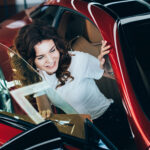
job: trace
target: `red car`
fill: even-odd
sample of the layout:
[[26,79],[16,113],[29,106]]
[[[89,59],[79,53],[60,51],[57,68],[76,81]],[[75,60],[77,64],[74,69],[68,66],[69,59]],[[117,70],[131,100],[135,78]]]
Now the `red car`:
[[[70,44],[70,48],[86,52],[97,57],[101,44],[101,40],[103,39],[109,42],[112,47],[109,55],[106,59],[107,61],[106,67],[110,68],[110,73],[115,77],[115,81],[110,79],[104,78],[99,81],[96,81],[99,88],[107,97],[111,97],[124,107],[121,108],[125,110],[132,135],[133,141],[123,146],[127,149],[131,149],[146,150],[150,149],[150,112],[149,108],[150,92],[150,76],[149,49],[150,19],[150,1],[146,0],[118,0],[99,0],[95,1],[85,0],[49,0],[30,12],[29,10],[24,11],[12,18],[1,23],[0,26],[0,57],[1,76],[6,76],[1,79],[1,89],[8,89],[6,90],[0,90],[4,93],[5,97],[4,99],[1,95],[1,106],[0,119],[1,123],[0,132],[0,144],[5,148],[14,142],[12,138],[16,136],[23,131],[27,132],[32,129],[36,128],[33,122],[37,124],[43,122],[42,118],[33,107],[28,104],[27,96],[39,91],[41,86],[46,89],[47,87],[46,83],[35,83],[27,87],[17,88],[21,85],[19,81],[12,81],[12,75],[13,71],[18,71],[11,68],[7,51],[9,51],[10,56],[17,56],[10,48],[13,46],[13,41],[18,30],[25,25],[30,23],[35,19],[39,19],[44,20],[56,28],[61,37],[65,38]],[[71,139],[71,136],[66,138],[66,130],[58,128],[62,136],[62,146],[65,143],[79,149],[88,149],[85,145],[88,143],[85,137],[74,134],[75,139]],[[102,145],[107,149],[117,149],[117,145],[115,146],[100,132],[104,131],[96,132],[94,126],[88,124],[92,123],[88,121],[87,126],[92,128],[93,133],[97,133],[102,139]],[[14,122],[17,120],[11,117],[20,117],[23,115],[18,126]],[[99,145],[92,142],[88,145],[97,146]],[[62,122],[63,126],[67,125],[72,126],[66,122]],[[53,121],[56,125],[57,114]],[[19,60],[28,66],[23,60],[18,58]],[[78,125],[78,129],[83,129],[85,132],[85,128],[81,128]],[[31,69],[32,72],[36,75],[35,71]],[[67,103],[66,106],[71,107]],[[83,118],[77,115],[76,117]],[[9,100],[8,104],[5,103]],[[23,110],[21,115],[21,109]],[[136,145],[135,149],[134,141]],[[31,120],[28,119],[30,116]],[[78,122],[77,125],[81,123]]]

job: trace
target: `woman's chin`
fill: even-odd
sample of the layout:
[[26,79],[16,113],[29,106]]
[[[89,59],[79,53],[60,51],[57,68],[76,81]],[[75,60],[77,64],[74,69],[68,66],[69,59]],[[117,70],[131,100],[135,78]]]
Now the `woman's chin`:
[[55,73],[57,70],[57,68],[54,68],[50,70],[44,70],[48,73],[47,74],[51,75]]

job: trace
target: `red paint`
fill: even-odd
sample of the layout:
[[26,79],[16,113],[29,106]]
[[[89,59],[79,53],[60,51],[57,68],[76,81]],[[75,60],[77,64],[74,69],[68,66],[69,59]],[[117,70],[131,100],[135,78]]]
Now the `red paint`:
[[77,148],[76,148],[69,145],[64,145],[66,149],[67,147],[67,150],[82,150]]
[[13,127],[0,123],[0,145],[2,145],[8,141],[15,136],[22,132],[22,130],[17,129]]

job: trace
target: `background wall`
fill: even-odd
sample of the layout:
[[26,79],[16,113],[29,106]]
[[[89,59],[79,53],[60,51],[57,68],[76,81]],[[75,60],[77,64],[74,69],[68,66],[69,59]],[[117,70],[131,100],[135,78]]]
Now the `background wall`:
[[45,1],[46,0],[0,0],[0,22],[1,22],[6,19],[25,9],[26,8],[28,8],[37,4],[39,4]]

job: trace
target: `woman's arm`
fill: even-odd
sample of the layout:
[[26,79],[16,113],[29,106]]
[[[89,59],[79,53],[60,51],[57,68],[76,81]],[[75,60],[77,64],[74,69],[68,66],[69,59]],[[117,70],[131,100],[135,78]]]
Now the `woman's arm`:
[[36,96],[36,101],[38,108],[38,110],[41,115],[44,119],[49,118],[52,114],[51,104],[46,95],[42,95],[37,97]]
[[113,70],[112,70],[111,66],[109,66],[109,70],[108,71],[108,67],[105,66],[107,59],[106,61],[106,57],[110,52],[110,50],[111,46],[109,45],[107,45],[107,41],[102,40],[102,44],[99,56],[98,57],[98,58],[100,62],[100,68],[104,70],[104,72],[103,76],[110,78],[115,79],[113,74]]

